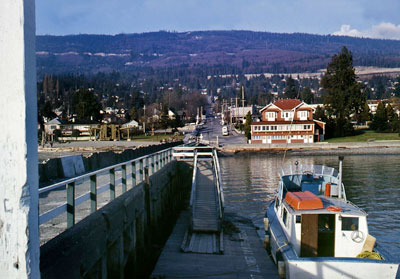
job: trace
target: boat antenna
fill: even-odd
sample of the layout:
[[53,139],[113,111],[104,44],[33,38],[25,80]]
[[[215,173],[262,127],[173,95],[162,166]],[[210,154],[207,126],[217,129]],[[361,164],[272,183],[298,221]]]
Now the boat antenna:
[[342,167],[344,158],[343,156],[339,156],[339,183],[338,188],[339,186],[338,193],[338,198],[341,199],[342,197],[342,170],[343,172]]

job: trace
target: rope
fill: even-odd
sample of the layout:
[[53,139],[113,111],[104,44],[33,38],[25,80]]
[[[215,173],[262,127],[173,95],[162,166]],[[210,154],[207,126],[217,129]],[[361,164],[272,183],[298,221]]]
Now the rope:
[[364,251],[357,255],[357,258],[364,258],[371,259],[382,260],[382,258],[380,254],[376,252]]
[[290,244],[286,241],[284,241],[284,244],[280,246],[277,250],[278,251],[282,248]]

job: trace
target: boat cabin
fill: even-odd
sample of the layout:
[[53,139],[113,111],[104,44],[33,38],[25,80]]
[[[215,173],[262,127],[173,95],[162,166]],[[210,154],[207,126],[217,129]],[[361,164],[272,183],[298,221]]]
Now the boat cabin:
[[321,168],[319,172],[315,170],[297,173],[292,173],[282,176],[278,194],[275,200],[275,212],[284,233],[289,242],[293,247],[298,256],[303,257],[355,257],[365,248],[364,245],[368,232],[367,222],[366,218],[367,214],[359,208],[346,200],[345,192],[337,173],[331,168],[325,167],[325,169]]

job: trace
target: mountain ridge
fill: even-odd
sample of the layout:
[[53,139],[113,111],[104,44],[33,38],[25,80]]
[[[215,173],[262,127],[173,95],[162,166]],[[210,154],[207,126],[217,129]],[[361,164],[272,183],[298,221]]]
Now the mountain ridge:
[[321,35],[301,33],[276,33],[240,30],[224,31],[205,31],[171,32],[164,31],[141,33],[106,35],[95,35],[85,34],[60,36],[48,35],[37,35],[37,56],[38,74],[75,72],[80,73],[89,73],[117,71],[123,71],[140,73],[144,70],[176,68],[190,69],[197,68],[207,69],[211,72],[231,72],[254,73],[270,72],[274,73],[283,72],[313,72],[326,67],[332,56],[345,46],[353,53],[355,65],[360,66],[391,67],[400,67],[400,41],[379,39],[361,38],[331,35]]

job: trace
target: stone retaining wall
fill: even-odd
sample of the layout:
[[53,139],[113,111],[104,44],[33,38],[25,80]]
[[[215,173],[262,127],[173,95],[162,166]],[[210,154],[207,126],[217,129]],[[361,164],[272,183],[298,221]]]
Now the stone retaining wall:
[[161,250],[164,241],[166,241],[179,213],[186,205],[190,193],[192,169],[188,163],[173,161],[149,178],[149,183],[141,183],[85,219],[48,242],[41,247],[41,255],[40,262],[42,279],[51,278],[61,279],[66,278],[146,278],[150,274],[157,255]]

